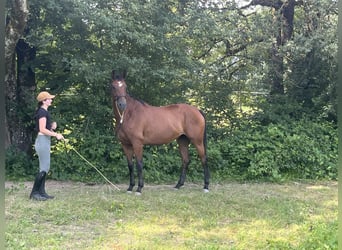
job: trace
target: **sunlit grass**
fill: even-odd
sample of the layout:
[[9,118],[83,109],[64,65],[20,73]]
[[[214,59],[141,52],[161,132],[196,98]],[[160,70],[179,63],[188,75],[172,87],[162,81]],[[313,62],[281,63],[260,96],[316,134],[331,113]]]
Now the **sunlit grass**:
[[124,193],[125,186],[121,185],[122,191],[115,191],[105,185],[88,186],[80,183],[48,182],[48,191],[56,196],[55,200],[44,202],[35,202],[28,200],[29,188],[30,183],[6,186],[6,220],[7,224],[6,235],[7,249],[299,249],[304,248],[309,249],[312,243],[323,249],[337,249],[337,184],[333,182],[316,184],[292,183],[282,185],[266,183],[230,183],[223,185],[212,185],[210,194],[203,193],[200,185],[189,184],[177,192],[170,186],[147,186],[142,196]]

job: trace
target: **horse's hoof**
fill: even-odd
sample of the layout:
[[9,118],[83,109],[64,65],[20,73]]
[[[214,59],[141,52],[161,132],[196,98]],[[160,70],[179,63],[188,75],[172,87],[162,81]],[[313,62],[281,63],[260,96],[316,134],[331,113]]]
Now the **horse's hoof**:
[[209,193],[209,190],[207,189],[203,189],[204,194],[205,193]]
[[135,192],[136,197],[137,196],[141,196],[142,193],[140,192]]
[[128,190],[127,189],[127,194],[132,194],[132,191]]

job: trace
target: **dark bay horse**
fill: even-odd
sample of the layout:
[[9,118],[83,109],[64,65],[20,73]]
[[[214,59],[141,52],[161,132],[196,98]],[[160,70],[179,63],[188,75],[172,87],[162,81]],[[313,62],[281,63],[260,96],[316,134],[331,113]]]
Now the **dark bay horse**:
[[129,96],[126,91],[127,86],[125,81],[126,73],[117,75],[113,69],[111,86],[112,92],[113,107],[116,123],[116,131],[118,138],[121,143],[128,162],[130,178],[130,183],[127,191],[131,192],[135,184],[134,173],[133,158],[135,156],[138,176],[138,183],[137,194],[140,194],[144,185],[143,174],[143,145],[159,145],[168,143],[176,139],[179,146],[180,153],[182,158],[182,171],[178,182],[175,188],[179,189],[185,182],[187,168],[190,162],[188,149],[190,142],[194,145],[201,160],[204,170],[204,191],[208,193],[209,179],[209,170],[207,165],[206,146],[206,122],[203,113],[195,107],[185,104],[176,104],[160,107],[156,107],[135,99]]

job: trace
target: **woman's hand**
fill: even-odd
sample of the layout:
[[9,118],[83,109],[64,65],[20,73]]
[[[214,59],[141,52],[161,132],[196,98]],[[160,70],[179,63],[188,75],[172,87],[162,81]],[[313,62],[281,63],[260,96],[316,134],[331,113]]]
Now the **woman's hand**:
[[54,130],[57,128],[57,123],[56,122],[52,122],[51,125],[51,129]]
[[64,140],[64,138],[62,134],[57,133],[55,137],[59,140]]

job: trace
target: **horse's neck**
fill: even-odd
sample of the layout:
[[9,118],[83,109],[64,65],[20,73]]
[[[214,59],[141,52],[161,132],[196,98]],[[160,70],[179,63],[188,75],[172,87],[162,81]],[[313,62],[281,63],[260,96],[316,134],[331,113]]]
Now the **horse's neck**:
[[145,106],[149,106],[146,102],[139,100],[136,99],[128,95],[127,96],[126,98],[127,102],[127,109],[131,111],[134,110],[138,109],[140,107]]

